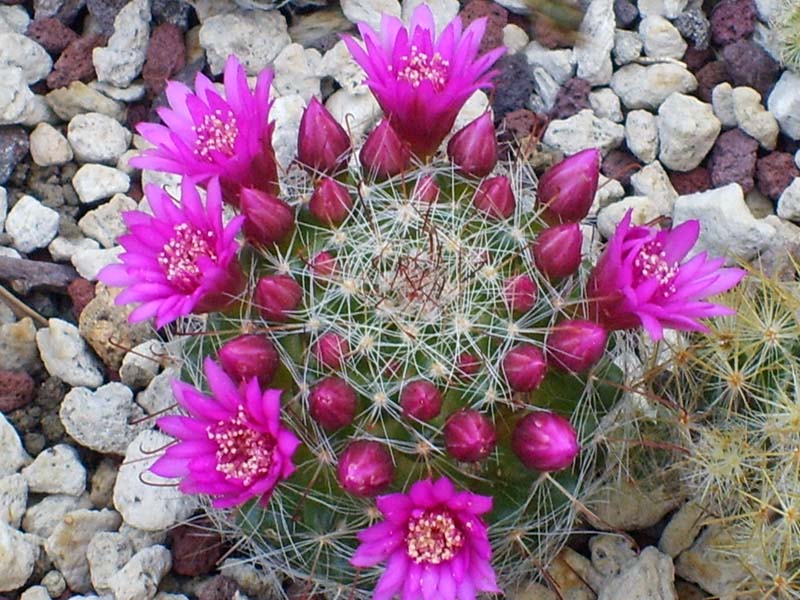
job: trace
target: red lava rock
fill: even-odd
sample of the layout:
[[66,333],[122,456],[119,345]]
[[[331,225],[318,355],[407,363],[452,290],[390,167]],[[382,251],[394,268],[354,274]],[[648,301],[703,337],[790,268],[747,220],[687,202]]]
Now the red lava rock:
[[85,82],[92,80],[96,76],[92,59],[93,48],[105,45],[107,40],[105,36],[95,33],[76,39],[67,45],[56,62],[53,70],[47,77],[47,84],[50,89],[54,89],[66,86],[72,82],[78,80]]
[[472,21],[482,17],[487,17],[487,22],[486,31],[482,39],[480,46],[480,54],[503,44],[503,29],[508,22],[508,13],[506,9],[488,0],[473,0],[461,10],[460,16],[465,29]]
[[170,23],[164,23],[155,27],[152,32],[146,55],[146,59],[142,71],[142,76],[149,93],[153,96],[158,95],[165,88],[166,80],[185,66],[185,48],[183,35],[179,27]]
[[79,319],[81,313],[84,308],[95,296],[95,288],[93,284],[87,280],[82,278],[75,278],[67,287],[67,292],[72,302],[72,311],[76,320]]
[[577,77],[573,77],[565,82],[559,90],[554,104],[550,114],[552,119],[565,119],[577,114],[581,109],[591,108],[589,100],[589,94],[591,90],[591,84],[587,81]]
[[773,200],[777,199],[794,178],[800,176],[800,172],[794,162],[793,155],[787,153],[774,151],[759,159],[756,165],[756,180],[758,189],[766,196]]
[[57,54],[64,50],[69,44],[78,38],[77,33],[57,19],[52,17],[36,19],[29,24],[26,35],[38,43],[49,52],[53,54]]
[[172,530],[171,539],[172,569],[176,574],[192,577],[211,573],[214,569],[223,552],[222,538],[215,532],[208,530],[208,522],[188,525],[182,525]]
[[699,98],[705,102],[710,103],[713,89],[718,84],[724,82],[731,82],[732,78],[727,65],[725,61],[718,60],[706,63],[695,75],[698,83],[697,94]]
[[0,413],[7,413],[25,406],[33,400],[35,387],[35,383],[29,374],[19,371],[0,370]]
[[724,132],[718,137],[710,153],[708,166],[713,187],[720,187],[735,182],[739,184],[745,192],[750,191],[754,186],[754,175],[756,167],[757,152],[759,145],[757,141],[739,129],[735,128]]
[[503,120],[503,132],[508,139],[522,139],[537,131],[547,122],[547,118],[528,109],[519,109],[506,114]]
[[703,67],[714,59],[714,51],[710,48],[704,48],[702,49],[690,44],[681,60],[687,65],[687,67],[691,73],[696,73]]
[[716,5],[711,13],[710,19],[712,40],[715,44],[722,46],[747,38],[754,32],[757,15],[756,8],[752,0],[724,0]]
[[601,170],[602,174],[609,178],[618,180],[623,185],[628,185],[631,175],[641,168],[641,163],[631,154],[624,150],[615,149],[608,152],[601,162]]
[[746,86],[754,88],[761,94],[762,98],[767,98],[769,92],[780,72],[780,65],[757,43],[751,40],[740,40],[725,47],[722,53],[735,86]]
[[199,586],[196,592],[197,600],[231,600],[238,589],[236,582],[229,577],[222,575],[218,575],[209,579]]
[[669,172],[669,178],[674,188],[679,195],[685,195],[705,191],[713,188],[710,173],[705,167],[699,167],[687,172]]
[[0,185],[4,184],[9,178],[13,172],[16,166],[28,152],[29,146],[29,142],[27,132],[21,127],[17,125],[0,127]]

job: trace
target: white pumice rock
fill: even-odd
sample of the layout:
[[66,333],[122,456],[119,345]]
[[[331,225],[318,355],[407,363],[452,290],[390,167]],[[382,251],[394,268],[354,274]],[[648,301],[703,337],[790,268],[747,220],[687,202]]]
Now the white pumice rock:
[[53,260],[58,262],[69,261],[78,252],[85,250],[98,250],[100,247],[99,243],[95,240],[83,237],[69,238],[62,236],[57,236],[48,246],[48,250]]
[[636,32],[620,29],[615,30],[614,45],[612,52],[615,64],[619,66],[628,64],[640,57],[643,48],[643,43],[640,36]]
[[484,91],[480,90],[476,90],[466,101],[457,115],[453,126],[452,131],[456,132],[486,112],[491,110],[491,106],[488,97]]
[[113,100],[94,89],[79,81],[74,81],[68,86],[51,91],[44,97],[47,103],[56,115],[64,121],[68,121],[78,114],[93,112],[98,112],[112,117],[120,121],[124,121],[125,115],[125,108],[124,104]]
[[597,219],[597,229],[604,238],[609,239],[628,210],[632,210],[631,225],[644,225],[662,215],[655,203],[649,198],[645,196],[629,196],[619,201],[610,204],[598,212]]
[[562,85],[575,74],[576,67],[575,52],[571,49],[562,49],[552,50],[545,47],[534,40],[527,44],[523,51],[526,59],[531,67],[540,66],[545,69],[558,84]]
[[22,258],[22,255],[17,251],[15,249],[2,246],[0,246],[0,256],[4,257],[17,258]]
[[29,141],[31,157],[36,164],[40,166],[51,166],[64,164],[72,160],[73,156],[73,151],[66,138],[60,131],[48,123],[38,123],[35,129],[31,132]]
[[19,469],[30,462],[30,458],[23,448],[20,438],[13,426],[8,421],[4,415],[0,412],[0,455],[3,459],[0,463],[0,476],[3,476],[15,474]]
[[49,106],[44,96],[39,94],[34,94],[20,122],[24,127],[32,128],[43,122],[53,125],[57,124],[60,120],[55,114]]
[[94,48],[92,57],[98,80],[123,88],[129,85],[140,73],[144,63],[149,42],[151,13],[149,0],[132,0],[120,9],[114,21],[114,32],[109,39],[106,47]]
[[171,567],[171,553],[165,546],[156,545],[142,550],[136,553],[121,570],[112,576],[108,582],[116,600],[152,600],[156,595],[160,581],[169,571]]
[[714,114],[711,105],[703,102],[693,97],[678,93],[672,93],[659,107],[657,120],[659,136],[659,159],[664,166],[675,171],[688,171],[696,168],[709,152],[721,130],[721,124]]
[[638,0],[637,6],[642,17],[657,15],[666,17],[670,19],[674,19],[681,14],[688,4],[688,0]]
[[578,40],[574,47],[575,57],[577,65],[577,76],[588,81],[593,85],[607,85],[611,79],[613,68],[611,58],[611,52],[614,44],[615,24],[615,17],[613,7],[613,0],[591,0],[581,23]]
[[685,67],[672,63],[658,63],[653,65],[627,64],[615,72],[611,80],[611,87],[619,97],[625,107],[629,109],[640,109],[657,110],[670,94],[677,92],[684,94],[694,91],[697,87],[697,80]]
[[652,201],[661,214],[665,216],[672,213],[674,202],[678,195],[661,163],[654,160],[632,175],[630,180],[634,191],[637,195],[646,196]]
[[21,69],[27,84],[34,84],[48,75],[52,68],[52,60],[46,50],[31,38],[19,33],[7,32],[0,34],[0,67],[17,67]]
[[113,593],[109,582],[115,574],[120,571],[133,556],[135,551],[128,537],[121,533],[117,532],[101,531],[94,535],[87,547],[87,557],[92,585],[95,591],[102,593]]
[[138,432],[149,427],[150,423],[144,422],[133,424],[145,416],[141,408],[134,403],[132,390],[121,383],[113,382],[100,387],[95,391],[77,386],[65,395],[59,411],[60,419],[67,433],[76,441],[83,446],[104,454],[124,454],[130,442],[134,439]]
[[199,34],[200,45],[205,49],[211,73],[215,75],[221,73],[229,55],[235,54],[249,75],[256,75],[273,61],[284,47],[291,43],[285,18],[279,11],[250,11],[240,10],[210,17],[202,23]]
[[87,204],[112,196],[118,193],[126,193],[130,187],[130,177],[125,173],[109,166],[89,163],[81,166],[72,178],[72,184],[82,203]]
[[299,95],[306,104],[314,96],[320,96],[320,77],[315,73],[323,56],[315,49],[305,49],[300,44],[292,43],[283,48],[275,60],[273,66],[275,74],[273,85],[279,96],[290,96]]
[[758,219],[763,219],[768,216],[775,214],[775,207],[772,200],[763,194],[757,187],[748,191],[745,195],[745,202],[752,215]]
[[25,34],[30,22],[30,18],[24,8],[18,5],[13,6],[0,6],[0,32],[11,32],[21,34]]
[[66,583],[62,575],[56,570],[51,570],[44,575],[41,581],[41,585],[45,587],[51,598],[57,598],[63,594],[66,590]]
[[27,83],[22,69],[15,66],[0,66],[0,80],[3,84],[0,88],[0,125],[6,125],[20,123],[26,119],[34,96]]
[[54,210],[45,206],[31,196],[25,195],[20,198],[7,215],[5,223],[6,231],[10,234],[15,249],[23,253],[27,253],[39,248],[46,247],[58,232],[59,214]]
[[[147,471],[158,457],[151,452],[171,442],[172,438],[153,430],[147,430],[140,433],[129,446],[115,484],[113,501],[116,508],[122,515],[125,522],[135,527],[149,531],[166,529],[189,517],[197,506],[197,500],[179,491],[176,486],[164,486],[159,484],[175,483]],[[141,476],[157,485],[148,485],[141,480]]]
[[567,119],[551,121],[542,139],[545,144],[557,149],[567,155],[572,155],[584,149],[595,147],[600,149],[604,154],[610,150],[619,146],[624,139],[624,127],[607,119],[602,119],[595,116],[591,110],[585,109]]
[[363,84],[366,78],[366,74],[350,53],[344,41],[340,40],[322,56],[316,72],[319,77],[331,77],[345,90],[354,94],[364,94],[371,95],[368,90]]
[[624,120],[619,99],[613,91],[607,87],[596,89],[589,94],[589,101],[592,109],[597,117],[610,120],[616,123],[620,123]]
[[159,340],[148,340],[131,349],[124,357],[119,372],[121,382],[135,390],[145,388],[157,374],[162,362],[167,360],[168,352],[166,345]]
[[147,385],[147,387],[138,394],[136,398],[137,404],[143,408],[148,414],[153,415],[160,414],[175,404],[174,396],[171,387],[171,381],[179,377],[180,373],[176,367],[171,366],[164,369],[162,373],[155,375]]
[[709,517],[707,509],[699,503],[690,500],[679,509],[669,520],[659,540],[658,547],[660,551],[674,558],[692,545]]
[[712,256],[726,256],[731,263],[735,258],[746,260],[752,259],[769,246],[776,233],[776,228],[762,220],[754,218],[745,202],[742,188],[735,182],[723,187],[692,194],[680,196],[675,201],[673,213],[673,227],[689,220],[696,219],[700,221],[700,236],[690,255],[706,251]]
[[122,154],[129,148],[132,136],[131,132],[114,119],[101,113],[94,112],[77,115],[70,120],[67,131],[67,138],[73,150],[75,158],[78,162],[89,163],[101,163],[114,165]]
[[460,7],[458,0],[402,0],[401,13],[401,18],[406,25],[410,24],[412,14],[417,7],[421,4],[425,4],[430,8],[433,15],[437,33],[440,33],[448,23],[454,19],[458,14]]
[[28,485],[25,477],[18,473],[0,477],[0,521],[14,528],[19,529],[26,509],[28,494]]
[[374,31],[380,31],[380,26],[381,18],[383,14],[396,17],[401,17],[401,4],[396,0],[341,0],[340,4],[343,14],[353,23],[359,23],[363,22],[369,25]]
[[619,574],[607,580],[599,592],[597,600],[614,600],[619,598],[620,590],[624,590],[627,598],[636,599],[663,600],[678,600],[674,585],[675,572],[671,558],[651,546],[644,549],[639,556],[625,566]]
[[287,169],[296,156],[297,152],[297,140],[300,123],[305,107],[304,99],[299,94],[275,98],[270,113],[270,118],[275,122],[275,128],[273,132],[272,142],[277,162],[283,169]]
[[627,538],[617,535],[601,533],[592,537],[589,541],[589,545],[591,556],[591,561],[594,568],[604,579],[616,576],[628,565],[636,560],[636,554]]
[[37,503],[27,509],[22,522],[22,529],[26,532],[42,538],[47,538],[52,534],[58,524],[62,522],[65,515],[74,511],[82,509],[88,509],[92,507],[91,501],[87,493],[79,497],[61,494],[47,495]]
[[731,97],[734,114],[740,129],[758,141],[763,148],[770,150],[775,149],[779,132],[779,126],[775,117],[766,110],[761,102],[761,95],[755,89],[748,87],[737,87],[732,89]]
[[147,89],[143,82],[134,82],[125,87],[118,87],[109,83],[95,80],[89,83],[90,87],[98,91],[108,97],[114,100],[127,103],[132,103],[144,99]]
[[103,384],[103,372],[98,361],[90,351],[80,335],[77,327],[63,320],[52,318],[48,322],[48,327],[38,330],[36,334],[36,340],[42,360],[48,373],[61,379],[70,385],[96,388]]
[[5,187],[0,186],[0,232],[4,231],[5,225],[5,221],[7,217],[8,205],[8,198],[7,191]]
[[529,37],[525,30],[513,23],[510,23],[503,27],[503,44],[507,49],[508,54],[512,55],[523,51],[530,41]]
[[624,197],[625,191],[621,183],[614,179],[610,179],[599,173],[598,187],[588,214],[591,218],[596,216],[599,210]]
[[157,545],[163,545],[167,538],[167,530],[148,531],[133,527],[124,522],[119,529],[119,533],[125,536],[131,543],[135,553],[145,548]]
[[786,187],[778,199],[777,206],[777,215],[782,218],[791,221],[800,222],[800,177],[795,177],[790,185]]
[[[11,323],[3,323],[0,327],[0,369],[29,371],[40,367],[39,353],[36,342],[36,328],[31,318],[26,317],[17,322]],[[2,474],[2,467],[0,467],[0,474]]]
[[48,591],[45,587],[40,585],[36,585],[31,587],[24,591],[20,597],[20,600],[50,600],[51,596],[49,595]]
[[27,482],[30,492],[50,494],[63,494],[75,496],[80,496],[86,490],[86,470],[81,462],[77,452],[74,447],[64,444],[59,444],[41,452],[32,463],[23,469],[21,473]]
[[36,561],[40,553],[39,545],[35,537],[21,532],[0,521],[0,592],[12,591],[22,586],[28,579],[32,575]]
[[333,93],[327,100],[325,106],[334,118],[357,140],[363,138],[366,134],[378,121],[383,112],[372,94],[368,93],[352,93],[343,88]]
[[137,204],[135,200],[123,194],[115,194],[111,200],[97,208],[86,213],[78,222],[78,226],[85,235],[98,241],[105,248],[111,248],[116,244],[117,238],[127,232],[127,227],[122,218],[123,212],[136,210]]
[[631,152],[640,160],[645,163],[649,163],[657,158],[659,145],[658,140],[658,130],[656,117],[651,112],[644,110],[633,110],[628,112],[625,123],[625,137],[626,143]]
[[130,176],[131,176],[140,170],[130,165],[130,159],[141,154],[138,149],[131,149],[124,152],[117,161],[116,168]]
[[682,59],[688,45],[674,25],[664,17],[659,15],[646,16],[640,23],[638,31],[642,39],[645,54],[650,57]]
[[728,128],[736,127],[738,123],[733,104],[733,88],[729,82],[722,82],[714,87],[712,91],[712,106],[714,113],[721,122],[723,127]]
[[534,89],[536,94],[541,98],[545,111],[549,112],[553,107],[557,98],[561,86],[553,79],[543,67],[539,66],[535,66],[532,70]]
[[790,70],[785,70],[772,90],[767,101],[768,110],[777,120],[783,133],[795,140],[800,139],[800,75],[796,74]]
[[81,593],[88,592],[91,588],[91,584],[87,554],[87,548],[92,538],[100,531],[112,531],[117,529],[121,523],[120,515],[114,511],[105,509],[100,511],[94,510],[79,509],[66,514],[56,526],[51,535],[45,540],[45,551],[54,565],[63,575],[70,589]]

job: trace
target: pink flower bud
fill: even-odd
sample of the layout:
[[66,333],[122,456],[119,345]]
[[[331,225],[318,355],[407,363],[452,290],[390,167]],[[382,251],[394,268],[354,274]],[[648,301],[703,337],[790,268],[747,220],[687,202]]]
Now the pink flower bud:
[[408,383],[403,389],[400,396],[400,405],[404,415],[423,421],[427,421],[433,419],[440,413],[442,405],[442,398],[441,394],[434,384],[424,380],[419,380]]
[[313,170],[330,174],[342,168],[346,162],[350,151],[350,140],[345,130],[316,98],[312,97],[301,119],[298,138],[298,161]]
[[445,447],[448,453],[456,459],[465,462],[475,462],[487,457],[493,450],[496,444],[496,432],[490,420],[479,412],[469,409],[464,409],[455,413],[448,418],[444,428]]
[[375,441],[360,440],[349,443],[340,456],[337,467],[337,477],[342,488],[351,494],[364,497],[372,497],[384,490],[392,481],[394,474],[394,465],[390,454],[383,445]]
[[601,155],[598,149],[592,148],[584,150],[565,159],[548,169],[539,180],[537,194],[537,202],[544,210],[545,219],[555,222],[578,222],[586,216],[592,204],[598,185]]
[[323,277],[329,277],[334,273],[336,264],[334,256],[329,251],[322,251],[313,256],[310,262],[311,269],[316,276]]
[[535,265],[542,274],[551,279],[556,279],[568,276],[576,272],[581,264],[581,251],[583,237],[578,223],[567,223],[548,228],[542,231],[532,245],[532,249]]
[[357,395],[351,386],[338,377],[330,376],[316,383],[311,389],[309,396],[309,412],[312,418],[318,422],[321,427],[328,431],[334,431],[351,424],[355,416],[357,408]]
[[313,348],[313,352],[316,359],[320,364],[332,369],[338,369],[342,367],[344,360],[350,352],[349,345],[346,339],[335,333],[329,332],[322,335],[316,342]]
[[562,370],[577,373],[585,371],[594,365],[603,355],[607,340],[607,333],[604,327],[596,323],[585,320],[575,319],[561,322],[554,327],[548,336],[546,342],[546,350],[548,358],[556,367]]
[[505,301],[507,306],[511,312],[520,314],[529,311],[535,304],[537,296],[537,287],[532,278],[528,275],[523,274],[512,277],[505,281],[504,288]]
[[506,176],[497,176],[482,181],[475,193],[473,200],[474,206],[480,211],[484,213],[490,218],[499,220],[507,218],[513,215],[516,205],[514,194],[510,182]]
[[239,205],[241,212],[246,218],[243,228],[245,234],[250,241],[259,245],[268,245],[282,241],[292,230],[294,225],[294,213],[289,205],[272,195],[257,189],[243,188],[239,196]]
[[396,175],[406,170],[410,163],[411,153],[407,144],[401,140],[387,119],[383,119],[379,124],[368,136],[359,155],[361,163],[370,175],[379,179],[386,178]]
[[277,352],[273,344],[264,335],[248,334],[239,336],[223,344],[218,353],[218,357],[225,372],[232,378],[238,382],[246,382],[256,376],[262,388],[268,385],[274,376],[278,366],[279,360]]
[[489,112],[485,113],[472,121],[453,135],[447,146],[448,156],[464,175],[475,177],[483,177],[491,173],[497,162],[498,154],[496,135],[491,116]]
[[441,190],[434,176],[430,175],[426,175],[418,179],[414,190],[413,197],[419,201],[434,204],[438,199]]
[[345,220],[353,206],[352,198],[344,186],[330,177],[325,177],[317,186],[310,200],[309,207],[310,213],[317,221],[330,226],[338,225]]
[[547,371],[547,365],[543,353],[535,346],[528,344],[522,344],[514,347],[506,354],[502,362],[502,367],[510,387],[513,391],[526,392],[533,391],[539,387]]
[[462,378],[467,379],[477,374],[481,367],[481,363],[478,357],[468,352],[463,352],[458,356],[457,363],[457,369]]
[[514,453],[527,468],[545,472],[558,471],[566,468],[572,463],[580,448],[575,430],[567,419],[555,413],[543,411],[529,414],[522,418],[518,423],[512,434],[511,446]]
[[291,276],[280,274],[263,276],[257,284],[254,296],[254,300],[262,315],[267,320],[283,322],[289,320],[289,313],[298,308],[302,299],[302,288]]

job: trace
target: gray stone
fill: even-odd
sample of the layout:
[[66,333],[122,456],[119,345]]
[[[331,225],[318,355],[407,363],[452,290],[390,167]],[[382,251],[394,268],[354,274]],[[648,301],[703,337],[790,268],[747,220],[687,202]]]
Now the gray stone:
[[28,487],[27,482],[21,474],[16,473],[0,478],[0,521],[15,528],[19,528],[26,508],[28,495]]
[[38,585],[37,586],[33,586],[24,591],[20,597],[20,600],[50,600],[51,598],[47,590],[44,586]]
[[99,273],[105,266],[119,262],[119,256],[125,249],[120,246],[106,249],[79,249],[71,256],[70,261],[81,277],[90,281],[96,281]]
[[637,59],[641,54],[643,47],[643,42],[637,33],[627,30],[617,29],[615,32],[613,53],[614,61],[617,65],[625,65]]
[[158,545],[146,548],[136,553],[121,570],[111,577],[109,584],[116,600],[150,600],[155,597],[161,579],[169,572],[171,565],[171,555],[169,550],[163,546]]
[[697,167],[709,152],[721,130],[721,124],[714,114],[711,106],[693,97],[678,93],[672,93],[659,107],[657,119],[660,145],[659,158],[664,167],[677,171],[689,171]]
[[589,95],[589,101],[592,109],[597,117],[610,120],[616,123],[622,123],[623,117],[619,99],[611,89],[606,87],[593,90]]
[[544,143],[561,151],[566,155],[572,155],[583,149],[597,147],[604,153],[619,146],[624,139],[624,127],[607,119],[601,119],[595,116],[591,110],[585,109],[568,119],[551,121],[543,138]]
[[162,363],[167,360],[167,349],[164,343],[159,340],[148,340],[133,348],[125,354],[119,372],[122,383],[135,390],[145,388],[155,377]]
[[5,228],[10,235],[15,249],[23,253],[27,253],[39,248],[46,247],[58,232],[59,216],[57,212],[43,205],[32,196],[24,195],[17,202],[8,214],[5,223]]
[[599,519],[593,520],[593,525],[601,529],[629,531],[647,528],[656,524],[668,513],[680,505],[686,496],[684,488],[678,482],[671,479],[672,475],[665,474],[662,481],[653,483],[653,489],[644,488],[642,483],[626,479],[622,479],[595,492],[588,500],[587,505]]
[[767,111],[761,103],[761,96],[755,89],[748,87],[737,87],[732,90],[731,98],[734,114],[740,129],[758,141],[763,148],[772,150],[776,147],[779,130],[779,125],[774,116]]
[[38,82],[49,74],[52,68],[52,60],[46,50],[32,39],[20,33],[6,32],[0,34],[0,67],[17,67],[21,69],[26,83],[31,84]]
[[326,101],[326,107],[333,117],[356,139],[360,139],[376,124],[382,113],[380,107],[372,94],[368,93],[354,94],[343,88],[333,93]]
[[2,413],[0,413],[0,456],[4,457],[0,462],[0,476],[5,476],[14,474],[22,467],[30,462],[30,458],[23,448],[19,436],[14,428]]
[[611,80],[611,87],[626,107],[630,109],[641,109],[656,110],[669,95],[675,92],[684,94],[694,91],[697,87],[697,82],[695,78],[685,67],[672,63],[659,63],[647,66],[636,64],[629,64],[622,67],[614,74]]
[[52,570],[45,574],[41,581],[42,586],[44,586],[51,598],[57,598],[63,594],[66,590],[66,583],[62,575],[56,570]]
[[3,522],[0,522],[0,592],[11,591],[21,587],[33,573],[35,563],[40,553],[38,544],[33,536],[22,533]]
[[82,464],[76,450],[71,446],[64,444],[59,444],[41,452],[32,463],[22,470],[22,474],[28,484],[29,490],[36,493],[57,494],[80,496],[86,490],[86,469]]
[[682,59],[688,45],[679,32],[672,23],[660,15],[652,15],[644,18],[639,25],[639,33],[642,39],[645,55],[652,57]]
[[24,34],[27,30],[28,26],[30,22],[30,18],[24,8],[20,6],[0,6],[0,32],[11,32],[20,34]]
[[671,215],[675,199],[679,197],[662,165],[658,161],[654,161],[633,174],[630,181],[634,191],[637,195],[646,196],[651,200],[662,216]]
[[616,577],[625,567],[636,559],[636,553],[631,546],[628,538],[619,535],[601,534],[592,537],[589,542],[592,563],[595,569],[605,578]]
[[131,83],[126,87],[121,88],[108,83],[97,81],[92,81],[88,85],[111,99],[121,102],[133,103],[143,99],[147,91],[145,84],[140,82]]
[[48,250],[54,261],[70,261],[73,256],[77,253],[84,250],[96,250],[101,247],[95,240],[83,237],[69,238],[58,235],[48,246]]
[[563,49],[551,50],[541,45],[535,41],[531,41],[525,48],[523,52],[527,60],[531,67],[540,66],[560,85],[562,85],[575,74],[576,67],[575,60],[575,55],[572,49]]
[[630,563],[617,575],[609,580],[598,593],[598,600],[617,600],[622,589],[627,600],[679,600],[674,585],[674,570],[672,560],[667,556],[651,546],[644,549],[638,557]]
[[83,386],[91,388],[96,388],[103,384],[103,373],[97,360],[90,352],[86,344],[80,335],[77,327],[63,320],[53,318],[48,321],[49,326],[36,332],[36,340],[42,360],[49,374],[58,377],[72,386]]
[[604,238],[611,239],[618,225],[628,210],[632,210],[632,225],[643,225],[657,218],[662,215],[655,203],[649,198],[645,196],[629,196],[621,200],[610,204],[601,209],[597,215],[597,229]]
[[122,218],[122,212],[137,210],[137,203],[133,199],[123,194],[115,194],[110,201],[93,210],[86,213],[78,222],[78,226],[85,235],[98,241],[105,248],[111,248],[116,244],[117,238],[127,232],[127,227]]
[[136,401],[148,414],[153,415],[161,414],[175,404],[174,396],[171,387],[171,381],[180,377],[179,370],[173,366],[169,366],[161,373],[153,377],[145,389],[137,395]]
[[124,522],[119,529],[119,533],[123,534],[131,543],[135,553],[145,548],[155,545],[163,545],[167,537],[167,530],[146,531],[132,526]]
[[96,592],[105,594],[112,593],[110,582],[111,578],[124,567],[134,554],[133,546],[127,536],[118,532],[102,531],[94,535],[87,547],[87,557],[92,585]]
[[130,187],[130,178],[127,174],[112,167],[98,164],[84,164],[75,174],[72,179],[72,184],[82,203],[86,204],[95,202],[102,199],[111,197],[115,194],[127,192]]
[[515,54],[524,50],[531,40],[524,29],[513,23],[510,23],[503,27],[503,44],[507,49],[508,54],[511,55]]
[[275,98],[270,113],[270,117],[275,123],[272,141],[276,159],[281,168],[287,169],[296,156],[297,150],[297,140],[300,122],[304,111],[303,97],[297,95]]
[[612,73],[611,51],[614,45],[615,19],[613,7],[613,0],[591,0],[589,4],[581,24],[578,39],[574,49],[577,66],[577,76],[588,81],[593,85],[605,85],[609,83]]
[[125,116],[125,106],[121,103],[113,100],[79,81],[74,81],[66,87],[59,88],[48,93],[45,97],[47,103],[56,115],[65,121],[69,121],[78,114],[95,112],[107,115],[119,121],[123,121]]
[[300,44],[292,43],[281,50],[274,62],[273,66],[275,74],[273,85],[279,96],[287,96],[298,95],[302,97],[304,104],[308,102],[312,97],[320,95],[320,79],[316,72],[322,57],[316,49],[305,49]]
[[401,17],[401,8],[400,3],[396,0],[340,0],[342,11],[347,18],[353,23],[358,23],[363,22],[367,24],[375,31],[380,31],[380,24],[382,14],[398,17]]
[[777,202],[777,215],[782,218],[800,223],[800,177],[795,177],[792,182],[782,193]]
[[33,161],[40,166],[55,166],[64,164],[72,160],[73,156],[73,152],[66,138],[56,129],[51,125],[47,123],[39,123],[30,135],[30,151]]
[[730,83],[726,82],[722,82],[714,87],[712,91],[712,106],[715,114],[725,128],[737,127],[737,118],[734,111],[733,100],[733,89]]
[[541,98],[545,111],[548,112],[552,109],[557,99],[560,88],[559,84],[551,77],[543,67],[539,66],[535,66],[532,70],[534,87],[535,92]]
[[42,538],[47,538],[52,534],[58,524],[62,522],[65,515],[76,510],[92,508],[91,502],[87,494],[79,497],[59,494],[44,497],[41,501],[27,509],[22,522],[22,530]]
[[688,0],[639,0],[637,4],[640,14],[644,17],[655,15],[665,16],[670,19],[674,19],[681,14],[688,4]]
[[12,66],[0,67],[0,114],[0,125],[6,125],[20,123],[26,119],[32,104],[34,96],[27,84],[22,69]]
[[680,508],[672,517],[662,533],[658,546],[660,551],[673,558],[677,557],[680,553],[692,546],[706,521],[711,515],[697,502],[689,501]]
[[785,70],[775,85],[768,98],[767,104],[769,111],[777,120],[783,133],[795,140],[800,139],[800,76],[790,70]]
[[114,20],[114,32],[109,39],[107,46],[95,48],[92,56],[98,80],[123,88],[129,85],[140,73],[145,60],[150,32],[149,24],[151,16],[150,7],[150,0],[130,0],[119,12]]
[[651,112],[644,110],[633,110],[627,113],[625,124],[625,137],[626,143],[630,151],[640,160],[645,163],[649,163],[656,159],[658,152],[658,130],[656,117]]
[[90,163],[100,163],[115,165],[120,156],[128,149],[132,136],[131,132],[114,119],[101,113],[92,112],[77,115],[71,119],[67,131],[67,138],[74,152],[75,159],[79,162]]
[[33,371],[40,366],[39,354],[36,343],[36,329],[30,317],[26,317],[15,323],[3,323],[0,327],[0,369],[11,370]]
[[345,90],[350,93],[370,95],[363,83],[367,76],[364,71],[351,55],[344,42],[340,40],[324,54],[317,68],[317,75],[321,77],[331,77]]

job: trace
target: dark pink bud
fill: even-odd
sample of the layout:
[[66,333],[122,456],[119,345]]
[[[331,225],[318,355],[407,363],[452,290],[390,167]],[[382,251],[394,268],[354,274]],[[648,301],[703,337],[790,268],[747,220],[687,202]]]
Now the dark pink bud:
[[329,251],[322,251],[318,253],[311,259],[310,264],[314,274],[320,277],[329,277],[334,273],[336,264],[334,256]]
[[309,207],[310,213],[317,221],[330,226],[338,225],[347,217],[353,205],[351,196],[344,186],[330,177],[325,177],[317,186],[310,200]]
[[434,384],[424,380],[418,380],[407,384],[402,390],[400,398],[400,404],[404,415],[423,421],[427,421],[433,419],[440,413],[442,405],[442,399],[441,394]]
[[464,175],[475,177],[483,177],[491,173],[497,162],[498,154],[495,130],[490,113],[486,112],[484,114],[472,121],[453,135],[447,146],[448,156]]
[[532,278],[528,275],[523,274],[512,277],[506,280],[504,287],[505,302],[512,313],[523,313],[528,311],[535,305],[537,294],[537,287]]
[[502,362],[502,367],[510,387],[513,391],[526,392],[533,391],[539,387],[547,371],[547,365],[543,353],[535,346],[528,344],[522,344],[514,347],[506,354]]
[[598,149],[590,148],[566,158],[546,171],[538,181],[537,202],[544,210],[544,217],[553,222],[578,222],[587,215],[592,204],[598,185],[601,155]]
[[350,352],[349,345],[346,339],[336,333],[328,332],[321,336],[315,344],[313,350],[316,360],[321,364],[332,369],[339,369],[343,364],[344,360]]
[[232,378],[238,382],[246,382],[256,376],[262,387],[266,386],[272,379],[277,369],[279,360],[277,352],[273,344],[264,335],[248,334],[239,336],[223,344],[218,353],[219,359],[225,372]]
[[405,171],[410,163],[411,153],[407,144],[401,140],[387,119],[383,119],[379,124],[368,136],[359,155],[362,166],[375,178],[387,178]]
[[254,300],[262,315],[265,319],[275,321],[288,321],[290,312],[298,308],[302,299],[302,287],[289,275],[278,274],[262,277],[257,284],[254,296]]
[[458,460],[466,462],[475,462],[487,457],[493,450],[496,444],[496,432],[490,420],[479,412],[469,409],[463,409],[450,416],[445,424],[444,431],[445,448],[449,454]]
[[561,322],[554,327],[548,336],[546,342],[546,350],[548,358],[556,367],[562,370],[577,373],[585,371],[597,363],[604,353],[608,334],[604,327],[596,323],[585,320],[575,319]]
[[458,356],[457,363],[457,368],[460,375],[464,378],[468,378],[477,374],[481,367],[481,363],[478,357],[468,352],[463,352]]
[[568,276],[577,271],[581,263],[582,234],[578,223],[567,223],[548,228],[542,231],[532,245],[532,249],[535,265],[542,274],[551,279],[556,279]]
[[337,377],[331,376],[316,383],[311,389],[309,396],[309,412],[312,418],[318,422],[321,427],[328,431],[333,431],[351,424],[355,416],[357,408],[357,400],[356,393],[350,385]]
[[290,206],[276,197],[260,190],[249,188],[242,188],[239,198],[241,212],[246,218],[243,228],[245,234],[251,242],[261,245],[268,245],[282,241],[292,230],[294,225],[294,213]]
[[413,197],[419,201],[429,203],[435,203],[438,199],[441,190],[435,179],[435,177],[431,175],[426,175],[417,180]]
[[520,420],[513,432],[511,445],[514,453],[527,468],[545,472],[558,471],[566,468],[571,465],[580,448],[577,439],[577,434],[568,419],[551,412],[543,411],[529,414]]
[[394,465],[390,454],[383,445],[375,441],[360,440],[349,443],[338,460],[337,471],[338,481],[343,489],[352,494],[365,497],[375,496],[386,488],[392,481],[394,474]]
[[350,140],[345,130],[316,98],[312,97],[301,119],[298,138],[298,159],[300,163],[316,171],[330,174],[342,168],[347,160],[350,150]]
[[493,219],[504,219],[509,217],[513,214],[516,207],[516,203],[513,191],[509,179],[504,176],[498,176],[482,181],[475,193],[473,201],[474,206],[489,217]]

